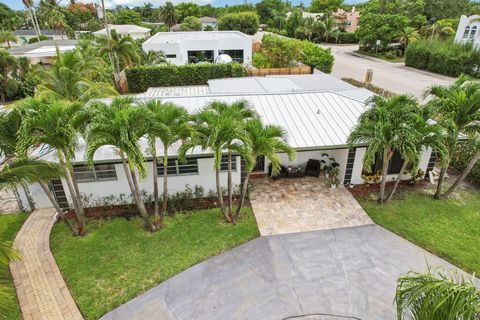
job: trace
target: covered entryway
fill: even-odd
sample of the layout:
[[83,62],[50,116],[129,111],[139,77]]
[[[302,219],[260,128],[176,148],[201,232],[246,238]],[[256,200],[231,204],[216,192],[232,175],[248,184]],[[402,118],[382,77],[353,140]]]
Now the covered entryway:
[[341,228],[372,224],[372,221],[354,198],[345,187],[341,185],[334,189],[327,186],[323,178],[304,177],[306,178],[289,179],[287,178],[274,181],[268,178],[254,180],[254,187],[251,193],[251,203],[261,235],[270,235]]

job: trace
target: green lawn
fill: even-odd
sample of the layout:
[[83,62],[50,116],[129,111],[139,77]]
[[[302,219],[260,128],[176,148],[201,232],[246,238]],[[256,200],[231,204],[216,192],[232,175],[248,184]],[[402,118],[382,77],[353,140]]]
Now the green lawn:
[[433,253],[445,259],[466,271],[480,275],[480,191],[462,191],[449,200],[436,200],[422,191],[412,192],[406,192],[399,195],[399,199],[393,200],[388,205],[380,206],[374,201],[365,198],[359,199],[361,205],[375,222]]
[[[29,215],[26,213],[21,213],[17,214],[0,215],[0,241],[13,241],[16,234],[19,230]],[[15,298],[15,303],[12,307],[11,311],[7,312],[5,319],[20,319],[20,313],[18,305],[16,302],[16,296],[12,278],[9,267],[7,266],[0,266],[0,282],[6,284],[7,288],[7,292],[11,293]]]
[[82,238],[75,238],[71,236],[64,224],[55,224],[51,236],[51,249],[74,298],[86,319],[95,319],[159,283],[197,263],[259,236],[257,225],[251,209],[247,207],[236,227],[222,222],[219,210],[205,210],[184,214],[179,214],[174,218],[166,218],[166,228],[155,233],[148,233],[142,230],[140,218],[129,220],[118,218],[112,220],[92,221],[87,224],[88,234]]

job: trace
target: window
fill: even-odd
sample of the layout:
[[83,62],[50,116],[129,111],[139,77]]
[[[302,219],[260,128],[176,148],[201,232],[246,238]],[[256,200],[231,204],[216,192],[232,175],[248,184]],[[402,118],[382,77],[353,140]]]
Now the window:
[[236,62],[243,63],[244,61],[244,51],[242,50],[219,50],[219,54],[225,54],[229,55],[232,59],[232,60]]
[[75,178],[79,182],[91,182],[98,181],[117,180],[117,176],[114,164],[98,164],[91,168],[85,165],[78,165],[73,168]]
[[[188,158],[184,164],[177,159],[168,159],[167,174],[170,175],[187,175],[198,174],[198,159],[194,158]],[[157,171],[159,176],[163,176],[164,166],[160,161],[157,165]]]
[[468,25],[465,29],[463,37],[463,39],[467,39],[469,36],[470,32],[470,28]]
[[[404,160],[399,152],[395,151],[390,160],[387,172],[387,174],[399,174],[404,162]],[[375,173],[380,170],[382,170],[382,157],[378,154],[377,157],[371,173]],[[408,170],[412,167],[407,165],[407,170]]]
[[175,54],[166,54],[165,57],[171,59],[177,58],[177,55]]
[[[221,171],[228,171],[228,157],[229,156],[225,155],[223,156],[222,157],[220,167]],[[232,155],[232,171],[236,171],[236,156]]]
[[202,50],[200,51],[189,51],[187,52],[188,58],[188,62],[192,64],[207,62],[213,63],[214,61],[214,51],[212,50]]
[[477,29],[477,28],[478,27],[474,26],[471,31],[470,36],[470,40],[473,41],[476,35]]

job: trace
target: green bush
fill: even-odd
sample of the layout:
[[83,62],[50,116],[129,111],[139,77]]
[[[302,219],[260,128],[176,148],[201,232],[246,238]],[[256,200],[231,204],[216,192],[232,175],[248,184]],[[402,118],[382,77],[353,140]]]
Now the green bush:
[[37,37],[33,37],[28,40],[29,45],[30,44],[45,40],[49,40],[48,36],[42,35],[41,35]]
[[270,60],[264,54],[260,52],[257,52],[253,54],[253,56],[252,63],[255,68],[272,68],[272,66]]
[[329,37],[329,43],[348,44],[355,44],[359,43],[359,41],[355,33],[351,32],[340,32],[338,35],[338,40],[336,34]]
[[218,30],[234,30],[242,32],[249,35],[254,35],[258,31],[259,25],[259,19],[258,15],[254,12],[242,12],[238,13],[233,13],[227,14],[223,16],[218,20],[217,27]]
[[310,41],[279,37],[274,35],[264,35],[262,42],[262,48],[264,51],[264,55],[269,58],[271,64],[275,67],[290,67],[293,61],[298,61],[313,68],[317,69],[323,72],[330,73],[332,70],[334,59],[330,49],[325,49],[318,46]]
[[[469,162],[472,158],[476,150],[475,145],[473,141],[466,141],[459,143],[457,150],[452,159],[451,166],[459,171],[463,171]],[[466,180],[477,185],[480,185],[480,162],[477,162],[469,174],[466,178]]]
[[458,77],[461,73],[479,77],[479,73],[473,69],[480,64],[480,51],[474,49],[470,43],[466,45],[453,43],[451,40],[446,41],[438,40],[428,41],[430,40],[420,40],[410,44],[406,50],[406,59],[405,64],[408,66],[429,71],[454,77]]
[[200,85],[206,85],[209,79],[213,79],[231,77],[240,77],[245,75],[245,70],[239,63],[223,64],[207,64],[173,65],[137,66],[126,69],[126,74],[129,86],[129,91],[133,93],[145,92],[150,87],[175,86]]

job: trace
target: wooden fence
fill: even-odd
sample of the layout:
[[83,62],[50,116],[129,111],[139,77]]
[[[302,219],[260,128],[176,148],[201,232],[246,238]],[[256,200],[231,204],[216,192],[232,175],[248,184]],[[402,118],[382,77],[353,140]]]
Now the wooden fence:
[[278,68],[249,68],[245,71],[247,71],[247,76],[258,76],[279,75],[292,75],[307,74],[311,74],[312,72],[312,68],[308,66],[298,66],[300,67]]

